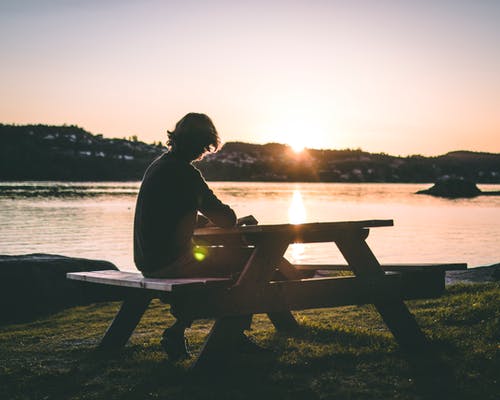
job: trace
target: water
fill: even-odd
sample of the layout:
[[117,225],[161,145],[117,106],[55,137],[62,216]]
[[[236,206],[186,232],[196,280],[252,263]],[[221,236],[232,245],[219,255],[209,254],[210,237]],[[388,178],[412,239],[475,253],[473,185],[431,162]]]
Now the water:
[[[323,183],[267,183],[215,182],[210,185],[221,199],[232,206],[239,216],[253,214],[262,224],[377,219],[394,219],[395,227],[373,228],[367,241],[381,263],[467,262],[470,267],[500,263],[500,196],[485,196],[472,199],[448,200],[412,194],[430,185],[424,184],[351,184]],[[133,270],[132,234],[135,199],[139,186],[139,182],[99,183],[17,182],[0,184],[0,254],[22,254],[39,252],[108,260],[116,264],[120,269]],[[307,263],[345,263],[342,257],[333,244],[291,245],[286,255],[291,261]],[[481,190],[500,190],[500,185],[480,185]]]

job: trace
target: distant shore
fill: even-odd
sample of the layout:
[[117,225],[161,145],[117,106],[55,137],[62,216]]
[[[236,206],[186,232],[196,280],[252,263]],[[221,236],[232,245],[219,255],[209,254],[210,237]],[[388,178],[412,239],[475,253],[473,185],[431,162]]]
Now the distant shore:
[[[289,145],[277,143],[257,144],[237,142],[226,142],[219,152],[207,156],[196,164],[207,180],[218,181],[275,182],[316,182],[431,183],[445,175],[456,175],[478,183],[500,183],[500,154],[468,151],[455,151],[433,157],[414,155],[404,157],[380,153],[372,153],[358,149],[305,149],[299,153],[294,152]],[[147,144],[135,138],[109,139],[99,135],[94,135],[77,126],[15,125],[0,124],[0,181],[25,180],[100,181],[119,181],[140,180],[151,161],[168,149],[160,143]]]

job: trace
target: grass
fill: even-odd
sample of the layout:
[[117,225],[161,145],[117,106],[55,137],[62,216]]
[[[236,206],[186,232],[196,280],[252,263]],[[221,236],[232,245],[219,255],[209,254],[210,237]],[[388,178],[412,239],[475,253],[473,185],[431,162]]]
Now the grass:
[[[7,399],[326,399],[497,399],[500,392],[500,284],[455,285],[449,288],[442,298],[407,302],[431,342],[430,354],[408,355],[402,353],[372,306],[352,307],[304,311],[295,314],[303,328],[292,336],[277,334],[265,316],[255,316],[251,336],[258,342],[275,350],[274,354],[263,356],[242,356],[199,376],[189,372],[189,361],[173,364],[168,361],[159,346],[159,338],[166,325],[172,322],[167,306],[155,301],[144,317],[127,346],[119,352],[103,354],[96,352],[95,348],[118,307],[118,303],[99,304],[74,308],[31,322],[0,327],[0,399]],[[188,333],[193,352],[198,353],[212,322],[203,320],[195,323]]]

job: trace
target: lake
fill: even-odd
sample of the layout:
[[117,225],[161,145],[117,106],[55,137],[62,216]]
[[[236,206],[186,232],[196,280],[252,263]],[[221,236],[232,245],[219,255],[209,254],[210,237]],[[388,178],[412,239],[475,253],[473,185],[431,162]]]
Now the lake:
[[[500,263],[500,196],[482,196],[472,199],[449,200],[414,194],[417,190],[429,187],[429,184],[368,184],[312,183],[213,182],[209,184],[221,199],[232,206],[239,216],[253,214],[262,224],[377,219],[393,219],[395,226],[371,229],[368,241],[379,261],[385,263],[465,262],[471,267]],[[133,263],[132,235],[135,200],[140,182],[97,182],[73,183],[51,182],[0,182],[0,254],[48,253],[108,260],[125,270],[135,270]],[[296,244],[289,247],[286,255],[292,262],[317,263],[344,263],[343,257],[332,244],[318,244],[300,245]],[[500,190],[500,185],[478,185],[483,190]]]

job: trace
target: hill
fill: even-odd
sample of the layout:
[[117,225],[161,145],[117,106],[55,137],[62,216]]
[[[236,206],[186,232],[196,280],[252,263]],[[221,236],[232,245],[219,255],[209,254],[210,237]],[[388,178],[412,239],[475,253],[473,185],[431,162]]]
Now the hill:
[[[272,143],[262,145],[237,142],[229,142],[217,153],[208,156],[196,165],[208,180],[266,181],[381,182],[434,182],[437,178],[448,175],[456,175],[480,183],[500,183],[500,154],[459,151],[435,157],[412,156],[404,157],[393,156],[383,153],[370,153],[360,150],[318,150],[310,149],[297,154],[287,145]],[[0,125],[0,180],[64,180],[81,181],[140,180],[149,162],[167,149],[159,143],[147,144],[134,137],[127,139],[111,139],[92,134],[77,126],[17,125]]]

